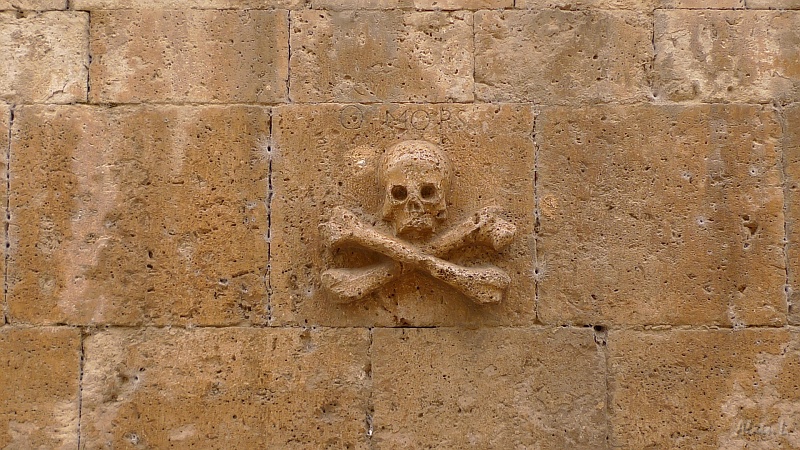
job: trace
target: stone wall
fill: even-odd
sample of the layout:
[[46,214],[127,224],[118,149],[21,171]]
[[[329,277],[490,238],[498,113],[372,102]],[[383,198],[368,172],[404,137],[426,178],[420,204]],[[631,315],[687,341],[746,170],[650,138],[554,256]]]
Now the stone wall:
[[[796,0],[0,0],[0,192],[5,212],[4,292],[0,323],[0,448],[541,449],[800,449],[800,16]],[[446,151],[454,167],[445,226],[491,205],[517,227],[513,242],[499,252],[472,244],[446,257],[452,264],[479,268],[490,263],[511,278],[502,302],[484,305],[419,271],[409,271],[365,297],[346,303],[326,292],[320,276],[327,268],[375,263],[371,251],[329,248],[319,227],[337,207],[346,207],[379,228],[383,191],[375,176],[384,149],[402,140],[427,140]]]

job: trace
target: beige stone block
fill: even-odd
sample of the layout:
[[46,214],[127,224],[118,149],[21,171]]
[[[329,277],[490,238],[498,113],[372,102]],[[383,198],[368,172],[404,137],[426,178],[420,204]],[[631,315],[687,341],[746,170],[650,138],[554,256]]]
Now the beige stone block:
[[475,58],[476,98],[485,101],[530,101],[547,104],[562,104],[580,102],[627,102],[645,100],[648,94],[646,72],[652,58],[651,25],[648,18],[641,13],[617,11],[578,11],[543,10],[539,11],[480,11],[476,13]]
[[655,95],[657,99],[667,101],[740,102],[762,103],[777,100],[782,102],[800,99],[800,14],[794,12],[716,11],[660,11],[655,14]]
[[339,12],[308,10],[291,12],[291,99],[297,102],[356,102],[403,101],[424,102],[471,101],[473,97],[473,25],[472,12],[451,12],[355,11]]
[[748,9],[800,9],[800,0],[745,0]]
[[[483,325],[492,324],[531,323],[535,320],[533,269],[533,166],[534,148],[532,140],[533,114],[529,106],[511,105],[326,105],[281,106],[273,111],[273,196],[271,216],[271,311],[276,324],[288,323],[371,326]],[[478,305],[453,288],[420,272],[407,273],[360,300],[341,305],[321,288],[320,273],[326,269],[368,266],[380,261],[376,253],[354,249],[330,251],[320,235],[319,227],[330,215],[334,207],[348,208],[386,234],[392,235],[391,225],[380,218],[386,190],[376,176],[380,156],[391,144],[419,138],[440,146],[452,161],[454,177],[446,197],[447,216],[438,233],[467,218],[481,208],[494,205],[504,209],[503,217],[517,225],[516,237],[509,247],[498,252],[474,243],[444,257],[461,266],[493,265],[509,273],[512,280],[505,300],[498,304]],[[416,246],[426,243],[410,241]]]
[[13,322],[89,324],[223,325],[266,322],[267,213],[269,112],[266,108],[239,106],[180,107],[172,106],[133,106],[106,108],[89,106],[33,107],[18,108],[13,127],[10,210],[9,315]]
[[33,13],[0,12],[0,53],[2,57],[0,76],[0,101],[11,103],[67,103],[86,100],[87,90],[88,44],[88,31],[89,25],[88,14],[81,12],[55,12]]
[[0,10],[34,10],[38,11],[53,10],[61,10],[66,9],[67,5],[66,0],[0,0]]
[[681,449],[744,449],[767,450],[800,448],[800,334],[784,330],[748,329],[744,330],[678,330],[659,332],[612,331],[608,339],[611,400],[612,447],[630,449],[658,448]]
[[192,330],[175,329],[111,330],[87,338],[83,383],[81,443],[86,449],[135,447],[140,448],[276,448],[287,449],[332,448],[367,449],[367,419],[370,378],[369,331],[365,329],[297,329],[196,328]]
[[412,8],[420,10],[470,10],[504,8],[509,8],[513,7],[513,0],[312,0],[312,8],[317,9],[344,10],[367,9],[381,9]]
[[79,10],[98,10],[121,9],[147,10],[170,9],[178,10],[197,9],[239,9],[246,10],[279,8],[284,9],[292,9],[304,7],[307,1],[303,0],[72,0],[73,8]]
[[744,8],[746,0],[516,0],[515,4],[516,8],[525,9],[553,8],[566,10],[603,9],[626,9],[651,11],[656,8],[712,9],[731,8]]
[[373,342],[374,424],[373,440],[377,449],[421,448],[473,448],[496,449],[528,448],[545,449],[598,449],[606,446],[606,403],[605,356],[594,341],[591,329],[521,329],[495,328],[472,330],[440,329],[375,329]]
[[90,70],[92,102],[134,103],[139,102],[205,102],[210,103],[243,102],[273,103],[285,101],[287,96],[288,64],[288,13],[284,11],[183,10],[179,11],[151,10],[103,10],[92,13],[91,29],[92,33],[91,48],[93,60]]
[[79,330],[67,328],[24,328],[2,327],[0,331],[0,417],[0,447],[7,449],[74,449],[78,447],[78,418],[81,338]]
[[619,324],[780,325],[786,322],[783,193],[780,160],[781,129],[775,113],[769,107],[709,105],[675,106],[621,106],[545,109],[537,121],[538,165],[538,200],[541,224],[538,249],[540,274],[538,316],[545,323]]
[[784,115],[786,135],[784,149],[784,169],[786,176],[786,209],[787,213],[786,226],[788,243],[787,250],[789,266],[788,268],[789,320],[791,324],[800,325],[800,105],[794,105],[786,109]]

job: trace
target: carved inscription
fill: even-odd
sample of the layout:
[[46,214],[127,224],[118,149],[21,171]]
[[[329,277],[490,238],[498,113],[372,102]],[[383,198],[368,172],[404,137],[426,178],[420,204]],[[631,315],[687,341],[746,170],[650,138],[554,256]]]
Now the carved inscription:
[[455,130],[463,128],[467,123],[465,119],[465,110],[455,106],[443,106],[436,108],[399,107],[395,109],[382,111],[378,109],[360,105],[346,105],[339,112],[339,121],[342,127],[349,129],[358,129],[373,126],[383,126],[398,129],[423,131],[435,127]]
[[[447,214],[447,194],[450,186],[452,169],[446,154],[433,144],[426,141],[413,140],[401,142],[388,149],[378,167],[378,177],[384,199],[380,217],[393,226],[394,236],[389,235],[361,220],[351,211],[338,207],[334,209],[329,220],[320,225],[321,234],[329,247],[355,245],[384,255],[389,260],[368,267],[355,269],[335,268],[324,271],[322,275],[322,285],[344,303],[361,298],[409,271],[421,271],[455,288],[479,304],[501,302],[510,282],[509,274],[495,267],[463,267],[441,258],[469,244],[478,244],[499,251],[511,243],[516,233],[516,227],[501,217],[501,211],[496,207],[486,207],[439,234],[435,234]],[[406,111],[408,123],[413,123],[416,110],[412,112]],[[358,121],[345,121],[350,125]]]

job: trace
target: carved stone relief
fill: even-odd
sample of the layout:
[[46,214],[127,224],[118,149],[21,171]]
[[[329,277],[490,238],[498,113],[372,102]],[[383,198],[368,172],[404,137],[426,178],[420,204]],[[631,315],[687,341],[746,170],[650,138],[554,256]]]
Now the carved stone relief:
[[320,233],[326,246],[331,249],[342,246],[357,246],[377,253],[388,259],[369,266],[357,268],[330,268],[322,273],[322,284],[339,301],[344,303],[357,300],[406,273],[420,271],[449,285],[479,304],[497,303],[502,300],[512,279],[506,272],[494,266],[466,267],[447,261],[445,257],[469,244],[477,244],[496,251],[502,250],[512,242],[516,233],[516,227],[501,217],[501,209],[495,206],[485,207],[438,234],[436,232],[447,216],[447,197],[451,182],[452,166],[446,154],[434,144],[423,140],[406,140],[391,146],[383,156],[378,167],[377,179],[384,198],[381,213],[381,218],[392,226],[393,236],[361,219],[352,211],[342,207],[334,207],[329,219],[320,225]]

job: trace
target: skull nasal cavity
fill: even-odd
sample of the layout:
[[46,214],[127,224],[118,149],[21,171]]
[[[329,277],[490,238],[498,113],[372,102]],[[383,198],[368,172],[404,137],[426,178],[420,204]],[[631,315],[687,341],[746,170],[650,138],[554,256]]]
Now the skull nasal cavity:
[[398,201],[406,200],[408,193],[406,187],[401,185],[396,185],[391,188],[391,192],[392,198]]

